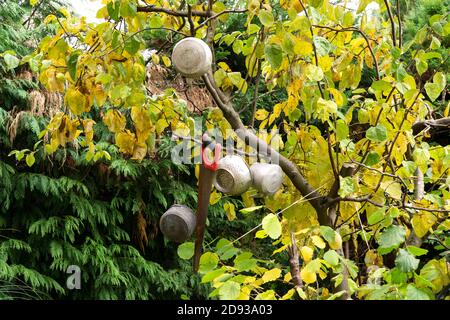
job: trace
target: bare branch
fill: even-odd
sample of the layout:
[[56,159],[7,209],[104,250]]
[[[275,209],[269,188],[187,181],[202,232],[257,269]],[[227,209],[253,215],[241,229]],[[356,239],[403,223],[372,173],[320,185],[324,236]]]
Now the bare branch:
[[389,18],[391,25],[392,32],[391,33],[394,47],[395,46],[397,45],[396,41],[396,37],[395,24],[392,12],[390,6],[388,2],[388,0],[384,0],[385,6],[386,6],[389,17]]

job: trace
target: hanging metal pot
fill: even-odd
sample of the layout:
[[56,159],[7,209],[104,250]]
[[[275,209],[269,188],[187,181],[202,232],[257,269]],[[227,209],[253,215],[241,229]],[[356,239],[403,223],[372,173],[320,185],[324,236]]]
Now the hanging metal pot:
[[169,239],[174,242],[181,243],[189,239],[193,233],[195,229],[196,223],[196,217],[193,212],[190,208],[184,205],[175,204],[170,207],[160,218],[160,228],[163,234]]
[[246,163],[240,156],[234,155],[227,155],[219,161],[218,169],[217,169],[215,177],[214,184],[217,190],[224,193],[231,195],[238,195],[243,193],[248,190],[251,185],[252,181],[252,177],[249,169]]
[[212,61],[212,53],[210,47],[203,41],[194,37],[188,37],[178,42],[174,47],[172,54],[172,63],[178,72],[187,77],[194,78],[202,76],[211,69]]
[[281,187],[283,180],[283,172],[280,166],[275,164],[259,163],[254,163],[250,168],[251,173],[253,180],[253,186],[257,189],[263,193],[267,195],[271,195],[275,193]]

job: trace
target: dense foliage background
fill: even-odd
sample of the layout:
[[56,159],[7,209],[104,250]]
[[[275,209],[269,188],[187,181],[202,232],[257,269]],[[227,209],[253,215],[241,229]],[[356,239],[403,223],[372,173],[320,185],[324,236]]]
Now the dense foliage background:
[[[107,96],[95,91],[95,103],[67,121],[74,128],[58,133],[50,128],[55,118],[71,114],[81,105],[63,96],[68,87],[59,88],[61,79],[47,72],[58,59],[67,60],[67,79],[82,72],[73,65],[83,48],[75,50],[59,41],[51,42],[71,19],[63,1],[0,1],[0,299],[144,299],[271,298],[334,299],[343,296],[339,283],[346,281],[347,297],[374,299],[449,299],[449,272],[450,222],[448,218],[450,150],[446,148],[442,155],[439,181],[429,175],[424,188],[430,195],[423,205],[438,210],[431,224],[417,242],[401,247],[406,238],[401,226],[410,226],[408,213],[389,201],[383,212],[373,206],[349,228],[320,228],[317,234],[303,230],[317,223],[312,207],[300,206],[283,214],[291,222],[283,224],[283,237],[275,242],[267,223],[267,212],[276,213],[302,197],[288,180],[282,193],[269,199],[252,192],[241,197],[230,197],[214,192],[211,201],[201,275],[193,275],[190,257],[191,243],[179,246],[164,239],[158,228],[159,218],[170,205],[180,202],[196,209],[197,191],[195,166],[173,163],[169,155],[175,143],[170,137],[171,125],[159,114],[155,119],[157,136],[147,141],[143,154],[138,143],[128,152],[129,144],[119,142],[118,133],[110,129],[117,123],[104,117],[115,109],[113,100],[122,99],[120,89],[102,108]],[[288,21],[292,13],[285,1],[254,1],[243,5],[250,11],[257,7],[272,12],[254,18],[263,46],[260,60],[252,61],[251,51],[253,39],[241,32],[248,23],[248,15],[237,14],[220,21],[215,39],[216,82],[229,96],[234,89],[233,101],[244,122],[264,129],[270,114],[279,114],[270,124],[295,127],[299,141],[286,131],[283,136],[285,152],[304,171],[310,170],[298,147],[301,136],[323,142],[337,121],[329,114],[313,116],[303,95],[284,117],[274,108],[290,98],[288,80],[277,74],[274,65],[283,67],[279,47],[266,40],[275,17]],[[112,1],[100,15],[116,23],[110,30],[115,45],[123,46],[135,64],[116,69],[125,74],[134,67],[131,89],[159,95],[169,117],[182,113],[179,119],[186,122],[201,118],[208,124],[229,128],[201,82],[181,80],[170,67],[170,50],[180,36],[160,27],[172,24],[179,31],[191,27],[154,15],[137,19],[130,12],[145,1]],[[414,49],[401,52],[389,47],[392,67],[380,66],[386,74],[411,73],[420,89],[439,72],[449,81],[449,2],[435,0],[403,1],[389,1],[393,12],[400,2],[404,43]],[[391,88],[391,79],[373,84],[377,77],[369,57],[361,61],[360,83],[333,87],[328,97],[334,96],[344,120],[357,94],[373,101],[386,97]],[[448,88],[446,84],[428,106],[435,119],[449,117]],[[78,264],[82,271],[82,290],[66,289],[67,267]],[[335,135],[353,136],[355,144],[372,124],[361,122],[347,126]],[[312,1],[302,1],[317,21],[326,5],[341,6],[344,1]],[[450,145],[449,130],[423,138],[429,147]],[[305,61],[313,61],[313,47],[303,35],[304,49],[291,49]],[[341,177],[340,194],[343,198],[355,191],[355,184],[346,177]],[[184,8],[184,1],[146,1],[148,5]],[[392,190],[386,187],[386,192],[398,201],[403,193],[415,193],[409,182],[408,189]],[[138,21],[149,28],[133,41],[121,34],[139,31]],[[287,230],[287,224],[300,238],[296,255]],[[126,108],[121,105],[127,124],[141,125]],[[343,26],[360,25],[361,19],[344,15]],[[294,281],[293,256],[302,267],[301,278]],[[139,55],[143,47],[157,50],[147,61]],[[95,49],[84,29],[78,40]],[[333,177],[333,167],[329,166],[313,172]],[[222,1],[215,9],[233,8],[236,1]],[[314,50],[332,50],[329,37],[323,47],[314,42]],[[381,45],[377,45],[377,58],[389,51]],[[375,150],[367,166],[375,166],[378,159]],[[186,1],[202,11],[203,1]],[[421,57],[430,48],[440,56]],[[311,73],[312,82],[320,82],[323,78]],[[252,230],[262,219],[263,231]],[[76,29],[77,18],[65,26]],[[428,149],[422,146],[421,152],[428,154],[426,161],[431,161]],[[284,60],[290,45],[283,42]],[[85,128],[85,136],[76,131],[78,126]],[[354,66],[348,78],[357,77]],[[181,93],[185,87],[196,95]],[[415,164],[427,166],[420,157]],[[173,97],[170,87],[175,87],[178,93]],[[257,74],[249,65],[259,65]],[[298,29],[310,29],[300,22]],[[418,34],[423,34],[423,41],[416,41]],[[118,77],[112,69],[105,73]],[[381,14],[388,22],[388,11]],[[304,122],[315,126],[306,129]],[[369,227],[358,229],[362,222]],[[313,159],[317,150],[310,149]],[[386,253],[376,251],[384,246]],[[356,118],[364,117],[355,110]],[[321,151],[326,160],[329,153]],[[121,22],[133,31],[120,26]]]

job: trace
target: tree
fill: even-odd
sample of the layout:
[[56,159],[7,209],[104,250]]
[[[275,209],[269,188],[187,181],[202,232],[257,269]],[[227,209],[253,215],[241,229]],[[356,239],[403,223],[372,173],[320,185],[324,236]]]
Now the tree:
[[[144,44],[143,36],[166,39],[151,59],[151,63],[170,67],[170,50],[164,49],[187,35],[204,39],[211,48],[231,46],[233,53],[245,60],[245,67],[233,71],[223,58],[201,79],[216,104],[207,115],[209,126],[235,130],[230,138],[265,147],[274,138],[281,147],[279,151],[269,148],[268,157],[277,159],[287,177],[283,188],[272,197],[254,197],[249,193],[243,195],[244,212],[262,211],[266,214],[255,237],[276,240],[274,254],[289,253],[289,261],[259,261],[224,238],[218,241],[216,248],[202,255],[200,271],[204,274],[202,282],[211,282],[214,288],[210,295],[225,298],[292,298],[296,293],[302,298],[428,299],[445,297],[449,282],[448,263],[445,258],[449,245],[449,146],[427,141],[427,129],[413,134],[413,124],[432,117],[433,104],[441,97],[446,102],[446,74],[436,67],[425,81],[420,77],[428,70],[429,62],[444,63],[446,58],[437,51],[450,29],[446,14],[435,15],[410,41],[403,42],[400,10],[386,0],[377,0],[384,15],[369,15],[364,11],[369,1],[360,1],[356,13],[329,0],[268,1],[222,2],[113,0],[108,2],[97,14],[104,22],[93,26],[62,11],[65,17],[48,16],[44,22],[57,26],[56,36],[44,38],[36,52],[21,59],[39,74],[39,81],[50,91],[63,93],[67,111],[56,114],[41,135],[50,139],[42,147],[48,156],[69,145],[76,143],[86,150],[86,161],[108,160],[109,154],[94,140],[95,130],[92,112],[101,113],[103,122],[114,135],[114,143],[123,155],[137,161],[147,159],[154,146],[154,141],[172,131],[179,135],[191,132],[194,122],[182,100],[170,89],[153,96],[145,89],[145,62],[141,54]],[[237,95],[245,95],[250,86],[253,94],[251,120],[245,125],[237,111],[244,107],[233,104]],[[269,95],[282,90],[281,98],[275,105],[262,108],[258,103],[259,95]],[[221,24],[231,15],[241,15],[233,32],[223,33]],[[281,133],[274,137],[251,131],[250,127],[262,129],[278,129]],[[286,292],[275,280],[290,283],[294,286]],[[234,218],[234,206],[225,203],[224,207]],[[185,244],[179,249],[190,251],[191,245]],[[448,116],[448,105],[443,114]]]

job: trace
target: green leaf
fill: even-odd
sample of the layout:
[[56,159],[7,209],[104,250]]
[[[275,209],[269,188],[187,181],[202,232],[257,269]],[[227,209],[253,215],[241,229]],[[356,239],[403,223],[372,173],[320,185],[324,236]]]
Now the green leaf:
[[296,42],[295,38],[294,37],[291,33],[287,32],[285,32],[283,38],[282,45],[281,43],[282,48],[286,53],[290,55],[294,55],[295,54],[294,49]]
[[445,75],[441,72],[439,72],[434,75],[433,79],[433,83],[426,83],[425,85],[425,89],[428,96],[432,102],[436,100],[444,89],[445,89],[446,83],[446,79]]
[[282,52],[282,48],[277,44],[267,44],[265,47],[264,53],[267,60],[270,64],[273,70],[274,69],[278,69],[281,65],[283,58]]
[[262,227],[265,232],[273,239],[277,239],[280,237],[282,228],[278,218],[277,216],[271,213],[266,216],[262,221]]
[[225,270],[221,268],[221,269],[214,270],[207,273],[202,277],[201,282],[202,283],[207,283],[212,281],[218,277],[224,274],[225,272]]
[[163,24],[161,17],[158,15],[153,15],[150,19],[149,24],[150,28],[160,28]]
[[335,232],[331,227],[325,226],[320,226],[320,233],[324,239],[328,242],[331,242],[335,240]]
[[131,37],[125,41],[125,44],[124,49],[132,55],[136,54],[138,51],[140,47],[140,42],[136,39],[137,38],[133,36]]
[[330,250],[326,252],[323,257],[325,261],[326,261],[332,266],[337,266],[339,262],[339,255],[334,250]]
[[30,167],[32,167],[35,162],[35,159],[34,152],[30,153],[26,156],[26,164]]
[[274,23],[274,18],[271,11],[266,10],[260,10],[258,16],[262,24],[267,27],[271,27]]
[[387,130],[384,125],[380,124],[375,127],[372,127],[368,129],[366,133],[366,137],[370,140],[374,142],[383,142],[387,139],[388,135]]
[[234,265],[240,273],[241,272],[249,271],[255,267],[256,267],[257,263],[256,259],[252,258],[252,253],[248,252],[244,252],[238,256],[234,259]]
[[109,15],[113,20],[118,21],[119,19],[120,2],[118,1],[114,1],[116,2],[109,2],[107,6],[107,10]]
[[346,177],[342,178],[342,177],[338,180],[340,180],[340,186],[338,194],[342,197],[345,197],[355,192],[357,188],[357,187],[353,178],[351,177]]
[[308,64],[305,70],[305,74],[307,78],[311,81],[315,81],[316,82],[322,80],[324,76],[323,72],[321,68],[313,64]]
[[313,41],[314,44],[316,48],[317,54],[320,56],[324,56],[328,55],[332,48],[332,46],[330,42],[325,38],[320,36],[314,36]]
[[391,90],[392,86],[389,82],[382,80],[377,80],[379,81],[374,81],[371,86],[375,91],[386,91]]
[[386,209],[385,208],[381,208],[372,213],[368,216],[368,221],[369,225],[373,225],[383,220],[384,218]]
[[4,59],[7,66],[9,70],[15,69],[18,65],[19,65],[20,61],[17,57],[8,53],[7,52],[4,56]]
[[245,214],[250,213],[254,211],[258,210],[264,207],[265,206],[259,205],[261,206],[256,206],[245,208],[244,208],[238,211]]
[[182,259],[187,260],[192,258],[194,254],[194,243],[192,242],[186,242],[178,246],[177,252],[178,256]]
[[341,141],[347,138],[349,134],[349,128],[345,121],[341,119],[338,119],[336,123],[336,133],[337,141]]
[[379,252],[382,254],[386,254],[390,252],[394,249],[398,247],[399,245],[405,241],[406,232],[404,228],[396,225],[392,225],[385,229],[378,240],[379,246]]
[[406,292],[406,299],[409,300],[430,300],[430,298],[429,294],[425,291],[414,286],[415,285],[409,284],[408,284]]
[[407,248],[408,252],[415,256],[421,256],[428,253],[428,250],[414,246],[407,246]]
[[67,67],[69,74],[71,77],[74,82],[76,79],[76,71],[78,60],[78,58],[80,54],[80,52],[76,51],[69,56],[67,63]]
[[379,163],[381,158],[379,154],[377,152],[373,151],[371,151],[367,156],[364,162],[367,166],[371,166],[375,165]]
[[203,273],[208,272],[212,270],[217,267],[219,260],[219,258],[217,254],[212,252],[205,252],[200,258],[200,266],[199,271]]
[[230,281],[225,282],[219,289],[219,296],[221,300],[234,300],[238,298],[240,294],[241,285],[236,282],[230,280]]
[[395,263],[399,270],[403,272],[411,272],[417,269],[418,266],[420,261],[421,260],[417,259],[407,251],[403,249],[400,249],[398,254],[395,260]]

